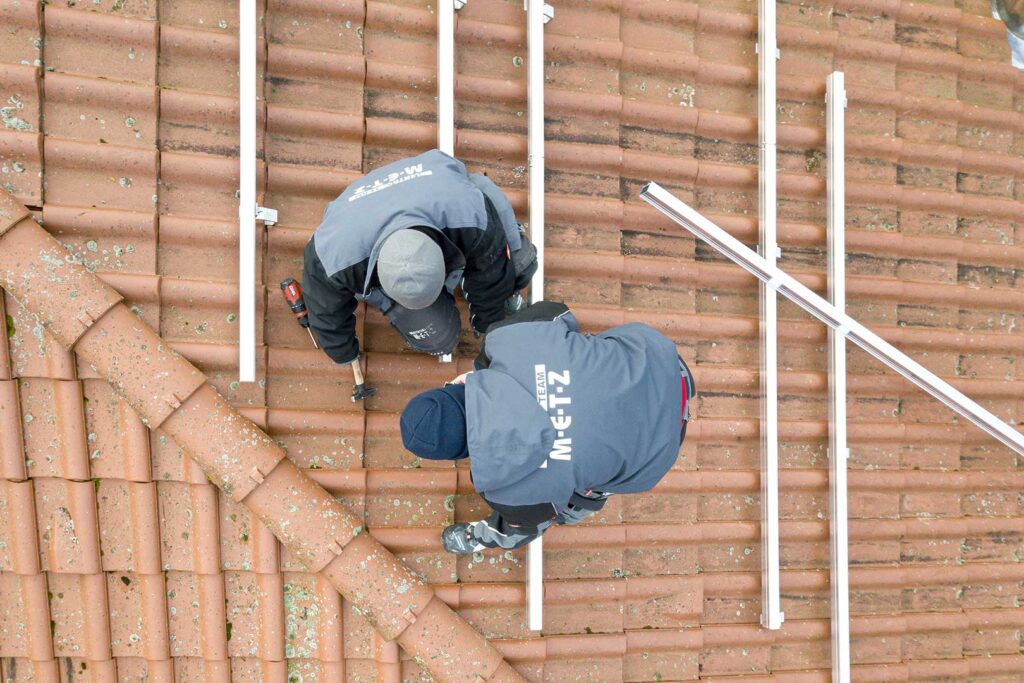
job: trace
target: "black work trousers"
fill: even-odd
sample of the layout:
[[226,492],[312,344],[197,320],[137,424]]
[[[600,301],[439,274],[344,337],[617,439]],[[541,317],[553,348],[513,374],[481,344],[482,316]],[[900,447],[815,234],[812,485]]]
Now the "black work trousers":
[[609,495],[592,493],[588,494],[575,493],[565,506],[546,504],[531,507],[544,508],[550,511],[550,518],[536,523],[512,523],[499,511],[494,511],[489,517],[471,524],[471,533],[474,540],[487,548],[515,549],[527,544],[540,536],[551,526],[557,524],[575,525],[602,509]]

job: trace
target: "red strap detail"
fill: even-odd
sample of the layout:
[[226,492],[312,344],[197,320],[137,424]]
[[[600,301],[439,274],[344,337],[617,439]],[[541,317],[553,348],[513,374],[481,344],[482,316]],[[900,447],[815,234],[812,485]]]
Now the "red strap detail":
[[685,420],[686,410],[688,399],[688,388],[685,376],[681,375],[681,387],[682,395],[681,410],[680,421],[681,427]]

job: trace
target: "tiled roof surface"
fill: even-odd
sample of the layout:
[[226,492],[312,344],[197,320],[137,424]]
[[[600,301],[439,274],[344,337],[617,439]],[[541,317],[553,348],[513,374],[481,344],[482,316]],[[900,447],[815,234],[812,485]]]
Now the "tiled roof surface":
[[[100,276],[322,485],[533,680],[666,681],[725,677],[822,681],[829,679],[825,330],[787,303],[780,305],[783,630],[772,634],[759,628],[757,295],[754,280],[664,220],[635,197],[643,182],[656,179],[747,242],[756,238],[756,2],[596,1],[560,4],[547,28],[547,296],[566,300],[588,330],[640,319],[668,334],[692,363],[703,395],[676,468],[652,493],[613,499],[594,522],[546,534],[546,629],[542,638],[525,630],[522,552],[456,559],[439,548],[440,527],[483,514],[464,469],[417,461],[400,447],[396,415],[410,396],[468,366],[470,335],[456,369],[404,351],[381,317],[371,312],[362,327],[370,383],[381,390],[363,406],[349,402],[350,376],[309,345],[279,298],[276,282],[301,271],[301,250],[326,203],[359,174],[381,163],[429,148],[435,141],[433,2],[269,1],[261,27],[266,110],[260,116],[264,204],[279,209],[281,223],[265,231],[259,271],[267,288],[258,384],[236,383],[237,4],[188,0],[47,3],[7,0],[0,7],[0,178],[55,235]],[[249,511],[219,492],[163,432],[152,433],[94,372],[55,342],[8,296],[2,302],[9,334],[0,359],[0,681],[153,681],[420,680],[422,668],[379,637],[322,576],[306,573]],[[824,290],[824,76],[835,68],[847,72],[848,293],[850,313],[1013,424],[1024,415],[1016,363],[1022,355],[1024,75],[1010,67],[1004,26],[991,19],[988,0],[928,3],[849,1],[779,4],[779,207],[782,266],[819,291]],[[1015,680],[1024,677],[1019,602],[1024,596],[1024,473],[1016,457],[859,351],[850,350],[850,501],[852,642],[855,680]],[[525,16],[518,1],[472,0],[457,18],[457,154],[503,186],[522,217],[526,217]]]

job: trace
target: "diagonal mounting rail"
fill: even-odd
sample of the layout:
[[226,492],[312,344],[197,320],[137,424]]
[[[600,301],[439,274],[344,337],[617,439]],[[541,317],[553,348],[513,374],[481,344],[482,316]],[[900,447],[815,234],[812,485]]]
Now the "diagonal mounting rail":
[[640,192],[641,198],[694,234],[709,243],[719,251],[782,295],[786,297],[853,343],[998,440],[1024,458],[1024,435],[893,346],[780,269],[769,265],[762,257],[697,211],[654,182],[650,182]]

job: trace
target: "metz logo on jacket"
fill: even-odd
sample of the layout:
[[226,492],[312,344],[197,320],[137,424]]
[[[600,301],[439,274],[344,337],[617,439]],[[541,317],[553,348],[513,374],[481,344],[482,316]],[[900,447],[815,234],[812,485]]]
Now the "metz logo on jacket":
[[[567,369],[560,373],[547,371],[545,364],[535,364],[536,398],[538,403],[547,413],[557,434],[547,458],[551,459],[572,461],[572,437],[567,434],[572,423],[572,416],[567,413],[573,399],[564,393],[571,382],[570,371]],[[549,460],[545,460],[539,468],[546,468]]]
[[433,170],[423,170],[423,164],[418,164],[405,167],[398,172],[391,172],[386,177],[376,179],[371,183],[362,185],[354,189],[353,195],[348,198],[349,203],[356,200],[405,182],[421,177],[433,175]]
[[466,381],[467,442],[473,485],[490,502],[504,505],[561,504],[569,500],[574,491],[592,489],[610,493],[627,493],[650,490],[677,459],[680,442],[680,417],[682,402],[679,363],[675,343],[644,324],[630,323],[593,336],[581,333],[575,319],[561,305],[562,313],[552,320],[534,320],[500,326],[487,333],[483,348],[489,366],[469,375]]

